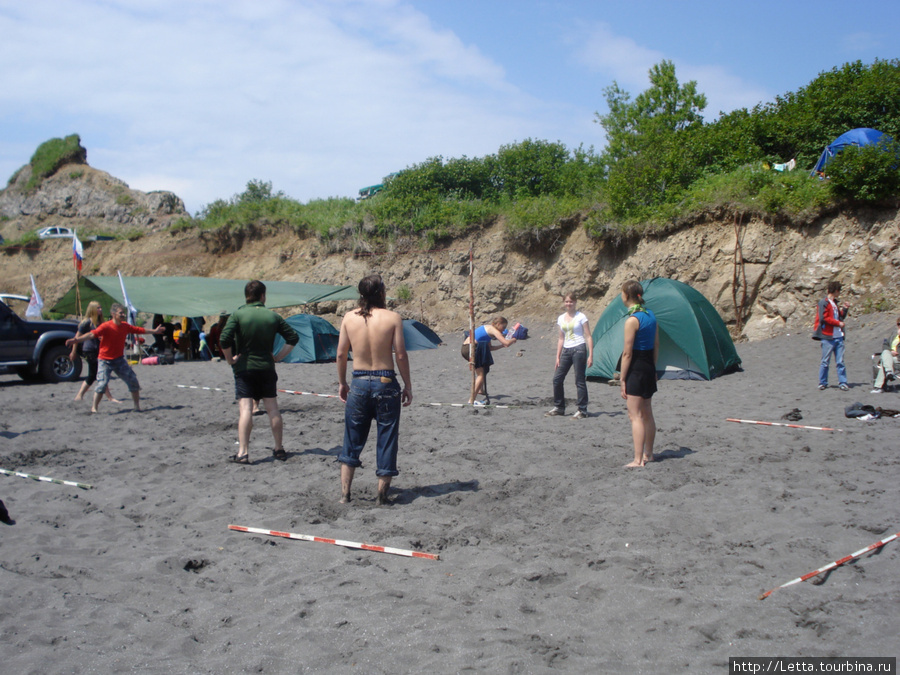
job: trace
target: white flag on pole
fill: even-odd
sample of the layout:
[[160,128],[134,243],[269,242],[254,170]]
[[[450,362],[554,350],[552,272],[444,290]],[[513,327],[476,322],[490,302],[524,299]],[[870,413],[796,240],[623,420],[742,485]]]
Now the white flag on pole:
[[31,275],[32,295],[29,301],[28,307],[25,314],[27,318],[32,318],[41,319],[42,317],[43,302],[37,290],[33,275]]
[[128,323],[134,325],[136,318],[137,310],[131,303],[128,297],[125,286],[123,277],[120,271],[117,271],[124,302],[128,312]]

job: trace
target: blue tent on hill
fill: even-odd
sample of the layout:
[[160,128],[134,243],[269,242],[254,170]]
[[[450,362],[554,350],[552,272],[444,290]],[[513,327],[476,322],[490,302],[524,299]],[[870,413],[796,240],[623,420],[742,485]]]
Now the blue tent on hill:
[[[287,323],[300,335],[300,341],[283,361],[286,363],[322,363],[336,360],[339,331],[326,320],[318,316],[306,314],[298,314],[286,318]],[[273,353],[277,354],[285,343],[282,337],[277,334],[273,347]]]
[[857,128],[843,134],[826,147],[812,171],[811,175],[817,173],[824,173],[825,167],[835,156],[849,146],[861,147],[892,141],[891,137],[884,134],[880,131],[869,128]]

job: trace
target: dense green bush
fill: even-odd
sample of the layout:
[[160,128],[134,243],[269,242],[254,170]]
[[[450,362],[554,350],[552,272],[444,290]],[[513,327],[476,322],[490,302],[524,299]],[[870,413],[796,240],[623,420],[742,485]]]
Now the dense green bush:
[[[496,153],[479,158],[430,158],[390,176],[378,194],[361,202],[336,198],[301,204],[272,189],[271,183],[250,180],[244,193],[207,205],[194,221],[185,221],[178,227],[244,227],[252,223],[288,224],[299,233],[314,233],[339,248],[342,238],[414,238],[428,247],[442,238],[503,217],[511,231],[541,231],[580,212],[590,233],[614,239],[646,232],[658,232],[690,222],[696,214],[717,210],[808,220],[838,199],[872,203],[899,193],[896,165],[888,161],[889,153],[868,150],[839,157],[829,168],[830,181],[811,179],[807,173],[825,145],[848,129],[871,126],[900,139],[900,59],[864,65],[858,61],[821,74],[805,87],[750,110],[738,109],[706,124],[701,115],[707,101],[694,82],[679,83],[672,62],[664,61],[649,70],[650,87],[633,99],[615,83],[604,91],[610,112],[596,117],[607,133],[608,146],[598,155],[592,148],[569,150],[561,143],[529,139],[500,147]],[[797,171],[781,174],[768,166],[797,159]]]
[[846,148],[827,164],[827,174],[833,191],[837,196],[861,203],[877,203],[892,197],[900,196],[900,143],[889,141],[860,148],[853,146]]

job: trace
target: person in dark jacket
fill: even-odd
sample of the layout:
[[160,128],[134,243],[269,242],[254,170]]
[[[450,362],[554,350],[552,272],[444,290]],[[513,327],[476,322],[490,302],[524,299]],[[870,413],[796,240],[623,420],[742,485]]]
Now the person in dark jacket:
[[[220,344],[225,362],[232,366],[235,380],[235,397],[239,404],[239,421],[238,425],[239,447],[238,453],[230,457],[229,461],[240,464],[249,464],[249,440],[252,427],[252,412],[253,402],[261,399],[266,409],[275,443],[273,455],[276,460],[285,461],[288,456],[282,445],[283,421],[277,403],[277,376],[274,365],[284,359],[299,341],[299,336],[283,318],[265,307],[266,287],[262,281],[252,280],[245,287],[245,304],[231,315],[221,333]],[[276,334],[281,336],[286,342],[278,354],[273,355],[272,351]]]

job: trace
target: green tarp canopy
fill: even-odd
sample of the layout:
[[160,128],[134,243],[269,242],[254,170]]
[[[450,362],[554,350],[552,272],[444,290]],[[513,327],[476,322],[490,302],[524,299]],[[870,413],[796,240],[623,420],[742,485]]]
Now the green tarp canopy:
[[[661,379],[709,379],[740,369],[741,362],[725,323],[713,306],[700,292],[686,284],[668,278],[655,278],[642,281],[644,304],[657,318],[660,342],[660,351],[656,369]],[[624,322],[629,315],[621,297],[617,297],[603,312],[592,334],[594,344],[593,365],[586,372],[587,376],[612,379],[624,346]]]
[[[186,317],[209,316],[232,312],[244,303],[244,290],[247,280],[235,280],[200,277],[124,277],[125,288],[132,305],[140,312]],[[280,281],[264,281],[267,288],[266,306],[270,308],[294,306],[324,301],[356,300],[359,294],[355,287]],[[101,303],[105,316],[109,317],[109,307],[114,302],[124,304],[119,277],[88,276],[79,278],[78,287],[80,291],[82,312],[93,299]],[[51,311],[69,315],[79,315],[76,303],[76,286],[54,305]]]

